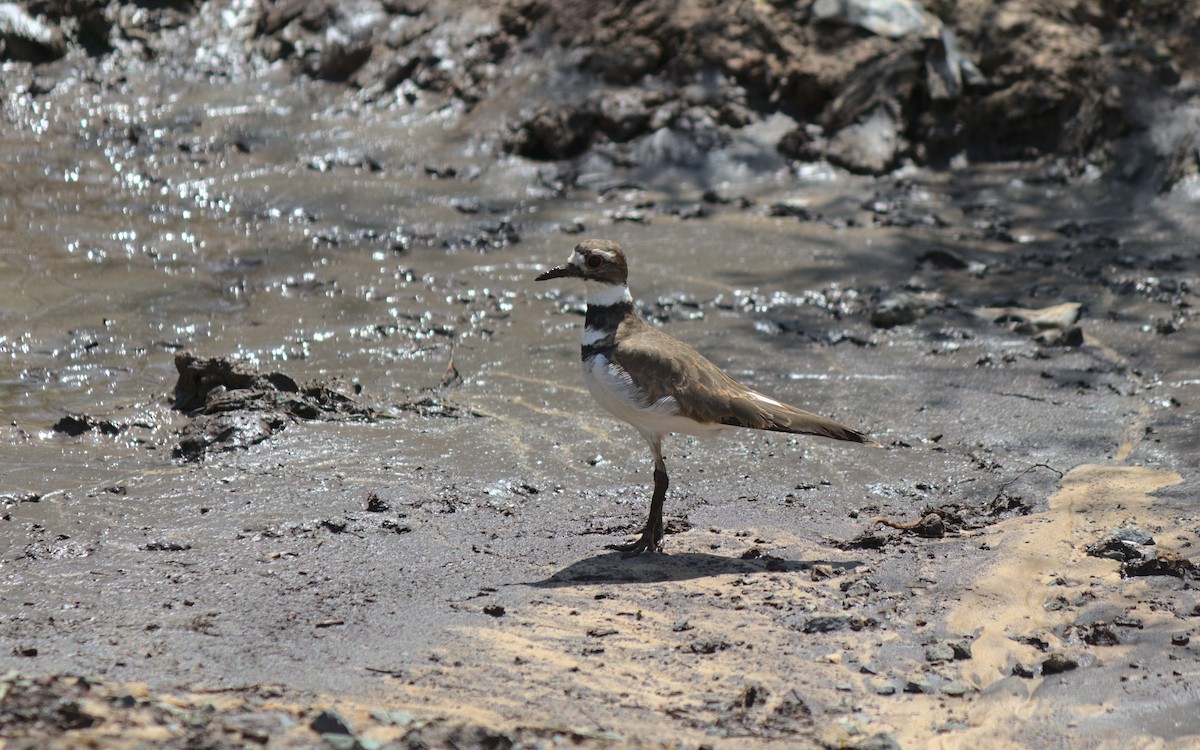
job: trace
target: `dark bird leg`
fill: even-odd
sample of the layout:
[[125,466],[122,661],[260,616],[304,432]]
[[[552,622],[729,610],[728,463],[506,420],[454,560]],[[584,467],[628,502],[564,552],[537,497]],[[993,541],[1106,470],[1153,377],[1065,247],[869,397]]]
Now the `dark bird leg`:
[[662,513],[669,482],[668,476],[662,455],[661,446],[662,435],[645,435],[653,451],[655,463],[654,474],[654,486],[649,516],[640,536],[637,540],[628,544],[610,544],[608,548],[630,555],[659,551],[664,534],[664,525]]

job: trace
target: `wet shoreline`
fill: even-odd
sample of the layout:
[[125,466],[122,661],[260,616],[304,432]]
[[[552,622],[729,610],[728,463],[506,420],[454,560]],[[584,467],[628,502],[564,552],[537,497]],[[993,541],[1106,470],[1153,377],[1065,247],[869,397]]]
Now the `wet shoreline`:
[[[1197,705],[1196,477],[1198,227],[1187,189],[1151,196],[1140,184],[1061,176],[1050,160],[854,175],[825,164],[791,166],[774,152],[777,123],[750,130],[696,168],[536,161],[487,150],[476,126],[512,104],[481,99],[471,109],[423,91],[410,110],[364,107],[352,88],[298,77],[281,63],[264,79],[179,74],[142,61],[119,77],[99,62],[88,77],[38,87],[38,68],[9,68],[33,86],[6,88],[0,291],[7,301],[0,338],[0,631],[5,639],[1,737],[17,746],[80,740],[183,747],[199,736],[218,745],[312,746],[324,732],[392,745],[531,746],[557,738],[584,746],[850,745],[1187,743],[1197,728],[1177,721]],[[867,430],[888,448],[865,455],[831,443],[748,433],[717,441],[671,440],[672,492],[666,508],[669,554],[625,561],[602,546],[629,537],[645,517],[650,471],[637,435],[593,406],[577,372],[581,290],[531,281],[589,235],[619,240],[631,255],[631,287],[643,314],[756,388]],[[191,461],[171,456],[199,414],[285,420],[261,441],[211,441]],[[225,380],[179,410],[177,356],[233,362],[250,380]],[[319,418],[320,402],[346,397],[374,416],[359,421]],[[769,152],[769,171],[749,168]]]

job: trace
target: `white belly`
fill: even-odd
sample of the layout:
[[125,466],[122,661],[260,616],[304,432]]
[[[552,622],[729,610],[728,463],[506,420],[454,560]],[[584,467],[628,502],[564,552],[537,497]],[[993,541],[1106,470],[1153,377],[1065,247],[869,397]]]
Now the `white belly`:
[[583,375],[588,388],[595,400],[605,409],[618,418],[631,424],[642,433],[657,434],[677,433],[699,436],[710,436],[729,429],[726,425],[701,423],[678,415],[678,405],[673,397],[664,397],[652,403],[637,389],[629,375],[602,355],[596,355],[583,363]]

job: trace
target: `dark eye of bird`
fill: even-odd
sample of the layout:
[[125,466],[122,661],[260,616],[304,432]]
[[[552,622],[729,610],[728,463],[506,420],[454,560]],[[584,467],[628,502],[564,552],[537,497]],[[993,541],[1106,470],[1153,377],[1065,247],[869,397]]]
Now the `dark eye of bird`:
[[589,268],[597,268],[601,266],[603,262],[603,258],[597,255],[588,256],[585,262]]

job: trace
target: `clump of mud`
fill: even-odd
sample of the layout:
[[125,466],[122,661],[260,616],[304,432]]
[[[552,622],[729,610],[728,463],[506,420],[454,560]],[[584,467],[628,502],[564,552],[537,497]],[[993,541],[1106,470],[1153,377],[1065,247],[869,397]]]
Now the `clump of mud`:
[[325,383],[315,382],[302,386],[285,374],[277,372],[260,374],[224,357],[202,359],[184,351],[175,357],[175,365],[179,375],[175,388],[175,408],[193,419],[182,431],[174,455],[185,460],[198,460],[208,453],[233,450],[250,446],[263,441],[295,421],[310,420],[348,420],[369,421],[377,418],[377,412]]

